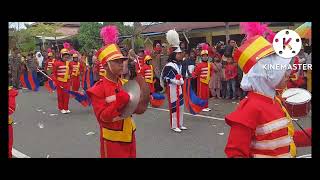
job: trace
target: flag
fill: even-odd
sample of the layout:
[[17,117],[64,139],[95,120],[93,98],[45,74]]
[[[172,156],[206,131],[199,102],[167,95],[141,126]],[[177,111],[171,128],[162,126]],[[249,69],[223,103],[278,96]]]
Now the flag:
[[37,78],[37,72],[35,71],[31,71],[33,72],[23,72],[25,73],[20,76],[20,81],[23,87],[33,91],[38,91],[39,87],[39,82]]
[[152,107],[158,107],[162,106],[162,105],[164,102],[165,96],[163,94],[157,93],[152,93],[150,100],[150,105],[151,103]]
[[94,85],[93,72],[90,68],[86,68],[86,69],[82,77],[82,87],[86,92],[86,90]]
[[191,78],[189,78],[185,80],[185,82],[183,86],[183,90],[185,102],[185,106],[188,111],[192,114],[197,114],[201,112],[205,107],[205,105],[208,101],[209,100],[204,100],[196,96],[196,95],[191,86]]
[[55,90],[56,90],[56,87],[53,81],[49,79],[47,79],[49,80],[45,82],[45,85],[44,85],[47,90],[51,93]]
[[69,90],[67,91],[73,98],[74,96],[75,100],[79,102],[82,106],[86,107],[90,105],[91,105],[91,104],[90,100],[88,96],[85,92],[83,93],[77,91],[73,91]]
[[153,92],[155,93],[152,93],[153,98],[157,100],[161,100],[165,99],[165,96],[163,94],[157,93]]

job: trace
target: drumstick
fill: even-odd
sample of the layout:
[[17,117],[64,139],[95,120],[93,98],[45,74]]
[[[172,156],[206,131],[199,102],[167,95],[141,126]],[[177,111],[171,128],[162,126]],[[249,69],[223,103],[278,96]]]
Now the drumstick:
[[285,99],[286,99],[296,95],[300,93],[296,93],[287,97],[282,98]]
[[[42,71],[38,69],[36,70],[41,73],[49,79],[54,82],[56,82],[54,80],[47,75]],[[61,89],[65,89],[61,86],[60,87]]]
[[293,120],[299,127],[309,139],[311,142],[311,137],[309,135],[303,128],[296,120]]

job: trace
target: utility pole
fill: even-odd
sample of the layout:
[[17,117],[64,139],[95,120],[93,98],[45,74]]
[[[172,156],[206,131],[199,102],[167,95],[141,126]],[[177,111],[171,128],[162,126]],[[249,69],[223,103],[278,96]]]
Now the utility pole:
[[228,42],[230,38],[229,31],[229,22],[225,22],[225,26],[226,36],[226,45],[227,43]]

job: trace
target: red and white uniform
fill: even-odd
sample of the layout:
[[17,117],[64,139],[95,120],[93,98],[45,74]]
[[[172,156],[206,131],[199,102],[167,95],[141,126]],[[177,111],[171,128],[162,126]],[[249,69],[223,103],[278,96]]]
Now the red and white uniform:
[[[211,63],[206,62],[202,62],[198,64],[197,64],[193,73],[192,74],[193,78],[196,78],[197,76],[197,94],[199,98],[206,100],[210,99],[209,98],[210,93],[209,88],[209,84],[211,76],[211,75],[213,72],[213,68]],[[208,102],[205,106],[205,108],[208,108]]]
[[126,81],[121,79],[116,83],[106,78],[102,78],[95,85],[87,90],[87,93],[91,100],[94,111],[98,122],[100,126],[101,158],[136,158],[136,145],[135,134],[136,126],[131,116],[125,119],[119,118],[120,113],[118,109],[120,99],[116,99],[116,89],[119,89]]
[[70,63],[70,64],[72,67],[71,81],[72,91],[78,91],[80,86],[80,72],[81,72],[83,68],[81,63],[79,62],[73,61],[71,62]]
[[[240,157],[271,158],[286,157],[288,158],[296,156],[296,145],[298,146],[310,145],[311,143],[304,134],[299,131],[295,132],[291,119],[285,108],[281,105],[281,100],[277,98],[273,98],[257,93],[250,91],[245,99],[242,100],[236,110],[225,117],[226,122],[231,128],[227,144],[225,150],[227,157]],[[309,133],[311,134],[311,129],[308,129]]]
[[142,68],[141,69],[140,73],[142,74],[144,78],[146,83],[148,83],[150,89],[150,93],[151,93],[155,92],[154,83],[155,83],[154,72],[153,66],[151,65],[144,64]]
[[136,69],[137,73],[141,73],[141,70],[144,64],[145,64],[144,61],[144,57],[138,57],[137,61],[138,59],[138,62],[136,62]]
[[68,103],[69,105],[69,95],[66,91],[70,90],[70,78],[72,70],[72,67],[69,61],[63,62],[65,61],[57,60],[53,65],[53,71],[52,76],[57,86],[58,105],[58,109],[61,110],[69,110]]
[[107,73],[102,64],[98,61],[96,61],[94,70],[97,74],[98,72],[99,78],[100,79],[101,79],[105,78]]
[[9,109],[8,126],[9,139],[8,146],[8,153],[9,151],[8,157],[11,158],[12,158],[12,154],[13,140],[13,128],[12,126],[13,120],[11,116],[15,111],[16,105],[16,96],[18,95],[18,91],[14,89],[11,87],[9,87],[8,90],[8,99],[9,103],[8,109]]
[[55,59],[47,59],[46,63],[45,64],[45,70],[49,76],[52,72],[53,66],[53,65],[55,61]]

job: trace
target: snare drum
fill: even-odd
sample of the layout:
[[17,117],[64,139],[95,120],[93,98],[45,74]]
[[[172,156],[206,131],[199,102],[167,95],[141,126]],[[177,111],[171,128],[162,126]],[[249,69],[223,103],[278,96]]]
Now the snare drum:
[[282,95],[282,97],[285,101],[284,103],[288,112],[291,116],[295,118],[307,116],[310,110],[311,100],[311,93],[308,91],[304,89],[298,88],[292,88],[285,90]]

